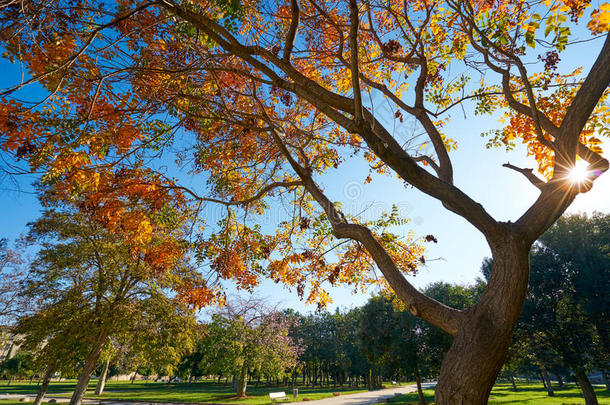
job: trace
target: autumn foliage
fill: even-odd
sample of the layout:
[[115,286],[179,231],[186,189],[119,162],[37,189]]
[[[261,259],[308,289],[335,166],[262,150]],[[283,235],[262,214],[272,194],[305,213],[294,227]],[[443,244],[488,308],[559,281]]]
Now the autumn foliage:
[[[6,57],[23,64],[31,78],[4,91],[0,113],[3,151],[43,172],[42,185],[51,189],[52,199],[77,202],[110,230],[123,233],[136,251],[143,252],[152,266],[166,267],[185,252],[186,244],[172,237],[152,241],[170,223],[189,222],[197,237],[192,246],[201,262],[206,262],[218,279],[231,279],[246,290],[258,284],[261,274],[296,287],[301,296],[309,284],[308,301],[328,302],[322,283],[370,283],[371,256],[357,241],[333,250],[333,234],[290,164],[293,158],[310,173],[321,174],[344,163],[348,155],[362,154],[376,172],[387,173],[390,169],[357,135],[343,126],[336,110],[325,111],[289,84],[301,79],[320,89],[333,89],[338,99],[351,94],[354,84],[349,40],[351,11],[343,2],[289,2],[270,4],[253,2],[195,1],[188,3],[125,1],[100,8],[95,1],[66,2],[26,2],[23,9],[17,3],[4,6],[2,38]],[[490,144],[511,147],[521,141],[538,162],[538,171],[547,179],[554,177],[552,136],[537,120],[509,107],[512,102],[526,105],[533,101],[553,125],[560,125],[567,106],[575,95],[581,70],[561,75],[555,71],[570,34],[565,22],[587,18],[587,26],[595,35],[608,31],[608,4],[594,10],[588,2],[545,2],[536,6],[521,1],[474,1],[466,3],[416,1],[364,3],[357,9],[361,26],[357,33],[360,84],[362,93],[377,91],[396,104],[395,122],[420,106],[408,106],[403,96],[414,88],[418,104],[431,104],[421,125],[436,132],[432,140],[437,157],[425,154],[426,142],[413,152],[420,163],[438,169],[444,159],[438,148],[452,150],[458,143],[445,134],[445,112],[471,98],[480,114],[505,109],[505,127],[490,134]],[[457,76],[447,72],[470,64],[468,52],[480,51],[492,65],[502,58],[525,55],[538,44],[543,30],[548,51],[539,57],[546,69],[528,76],[508,73],[501,84],[488,84],[485,75],[475,87],[467,70]],[[399,222],[395,212],[374,225],[377,236],[403,271],[414,271],[423,258],[423,249],[413,236],[402,240],[383,229]],[[581,143],[597,154],[608,123],[607,107],[600,102],[581,135]],[[175,149],[178,165],[208,180],[204,192],[186,188],[158,165]],[[249,219],[262,215],[280,197],[294,210],[274,233],[266,234]],[[35,81],[43,85],[47,96],[33,108],[13,97],[23,85]],[[227,209],[217,227],[203,223],[198,213],[204,204],[223,204]],[[211,286],[193,287],[192,302],[205,303],[217,295]],[[214,26],[214,33],[203,33],[199,24]],[[512,92],[513,101],[503,96],[503,86]],[[294,24],[295,5],[300,20]]]

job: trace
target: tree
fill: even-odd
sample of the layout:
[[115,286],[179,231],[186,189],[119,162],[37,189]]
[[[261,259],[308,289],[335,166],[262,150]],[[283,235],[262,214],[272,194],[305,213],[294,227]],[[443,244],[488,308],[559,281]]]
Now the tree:
[[[328,302],[322,283],[371,281],[362,270],[376,266],[411,312],[455,337],[442,365],[435,402],[484,404],[502,365],[526,294],[530,246],[594,180],[608,170],[608,161],[601,156],[599,135],[607,135],[608,111],[603,104],[610,79],[610,44],[607,5],[588,13],[589,1],[434,1],[287,1],[269,9],[256,1],[123,1],[116,4],[66,1],[9,3],[2,7],[2,40],[9,59],[20,60],[30,78],[4,91],[0,119],[3,150],[43,172],[57,199],[83,195],[84,204],[111,229],[126,233],[131,242],[144,246],[158,222],[146,209],[126,212],[124,202],[137,197],[157,209],[165,204],[218,203],[227,207],[218,229],[202,235],[195,249],[217,277],[234,279],[242,288],[251,288],[262,274],[295,287],[301,295],[309,283],[308,301]],[[420,293],[402,274],[415,270],[422,256],[421,247],[390,233],[385,223],[363,221],[336,206],[322,188],[323,174],[360,150],[376,170],[393,175],[440,202],[447,210],[464,218],[483,234],[493,254],[493,269],[482,297],[467,311],[450,308]],[[456,146],[446,125],[450,112],[459,107],[480,113],[504,111],[506,127],[491,131],[490,143],[510,148],[520,141],[536,159],[539,173],[509,164],[503,165],[523,175],[541,194],[516,221],[500,222],[455,185],[450,150]],[[561,54],[570,42],[570,27],[585,19],[589,31],[603,40],[598,58],[584,71],[558,71]],[[173,159],[163,159],[176,135],[191,134],[193,139],[177,159],[208,179],[207,191],[184,187],[167,172],[155,170]],[[396,125],[408,118],[426,135],[428,148],[401,144],[376,106],[366,101],[366,93],[382,96],[391,104]],[[264,211],[278,194],[289,196],[298,209],[269,236],[247,220]],[[42,84],[50,96],[31,109],[17,100],[18,90],[32,81]],[[193,287],[190,301],[202,304],[217,296],[211,285]],[[587,163],[587,172],[580,183],[568,179],[579,158]],[[482,71],[488,72],[480,85],[467,84]],[[147,163],[159,155],[163,164]],[[333,238],[346,239],[336,245]]]
[[386,369],[390,364],[392,354],[391,351],[393,344],[400,344],[404,342],[396,342],[395,331],[398,329],[396,320],[394,307],[392,301],[380,296],[371,298],[362,309],[358,336],[360,349],[362,354],[367,360],[369,364],[369,369],[367,373],[367,384],[369,389],[378,389],[382,387],[382,379],[384,371],[388,374]]
[[[71,399],[71,404],[80,404],[103,349],[111,336],[121,339],[131,338],[133,347],[140,340],[147,341],[138,345],[147,347],[149,357],[172,358],[177,362],[182,352],[189,349],[191,332],[195,324],[192,312],[181,299],[166,296],[172,290],[179,290],[181,286],[177,280],[185,281],[192,269],[182,263],[167,263],[165,267],[152,267],[117,235],[113,235],[85,214],[71,211],[67,208],[62,211],[45,211],[42,218],[30,225],[29,240],[39,243],[41,247],[32,263],[27,285],[21,295],[39,303],[39,308],[33,313],[19,319],[15,328],[16,332],[25,335],[24,346],[33,349],[38,363],[45,366],[44,379],[37,401],[42,401],[51,376],[62,367],[74,367],[74,362],[81,362],[77,385]],[[166,232],[177,231],[168,224]],[[163,353],[157,353],[162,348],[154,346],[163,346]]]
[[3,375],[8,381],[9,386],[13,378],[18,377],[28,377],[34,374],[32,367],[31,358],[30,354],[24,351],[20,351],[14,356],[10,358],[5,359],[0,365],[0,371]]
[[566,270],[561,277],[567,281],[567,287],[564,292],[570,294],[578,303],[583,315],[593,325],[598,336],[599,348],[595,357],[596,366],[603,372],[607,382],[610,374],[610,287],[607,281],[610,277],[610,215],[598,213],[594,213],[591,217],[581,214],[563,216],[553,226],[539,238],[540,243],[555,254]]
[[207,335],[201,344],[205,347],[199,367],[205,372],[220,375],[233,375],[235,383],[237,397],[246,397],[247,382],[249,374],[256,372],[272,377],[279,377],[284,375],[285,371],[295,365],[298,354],[298,349],[288,335],[289,326],[286,322],[286,318],[277,313],[266,308],[262,301],[251,297],[247,300],[237,298],[223,309],[221,313],[217,313],[212,316],[212,322],[207,325],[206,330]]
[[522,315],[523,323],[522,327],[526,330],[530,337],[530,347],[535,348],[535,352],[551,397],[553,394],[547,368],[557,362],[556,355],[560,357],[562,363],[574,372],[581,387],[587,404],[595,405],[598,403],[593,389],[586,375],[587,370],[590,364],[591,351],[586,348],[592,348],[594,339],[593,326],[584,316],[581,305],[569,291],[574,287],[569,276],[569,270],[559,261],[554,253],[542,247],[537,247],[532,251],[531,266],[531,286],[527,296]]
[[24,277],[24,271],[22,267],[24,262],[19,249],[11,249],[6,238],[0,239],[0,324],[5,325],[9,325],[13,323],[17,313],[25,310],[23,302],[19,298],[20,287]]

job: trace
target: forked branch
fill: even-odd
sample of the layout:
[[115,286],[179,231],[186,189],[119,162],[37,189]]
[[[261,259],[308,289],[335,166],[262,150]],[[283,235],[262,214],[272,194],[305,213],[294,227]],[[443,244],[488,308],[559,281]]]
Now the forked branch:
[[533,169],[529,168],[520,168],[511,164],[509,162],[502,165],[502,166],[516,171],[520,173],[526,177],[531,183],[539,189],[542,190],[546,184],[544,181],[539,178],[533,173]]
[[361,243],[367,250],[396,294],[407,307],[412,314],[425,320],[454,336],[456,335],[461,325],[463,317],[463,312],[447,306],[423,294],[407,281],[383,246],[379,242],[368,227],[358,224],[348,223],[343,215],[328,198],[313,180],[310,170],[301,166],[291,155],[278,132],[273,128],[270,133],[281,152],[301,179],[305,188],[325,211],[336,237],[352,239]]

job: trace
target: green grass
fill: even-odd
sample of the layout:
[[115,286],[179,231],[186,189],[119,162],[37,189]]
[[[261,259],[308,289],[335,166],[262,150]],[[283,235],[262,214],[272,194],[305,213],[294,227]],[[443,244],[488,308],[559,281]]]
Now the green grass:
[[[544,405],[548,404],[563,405],[580,405],[585,403],[579,387],[572,384],[568,384],[563,388],[554,387],[555,393],[555,397],[548,397],[546,391],[541,383],[535,384],[518,384],[518,391],[514,392],[511,385],[500,383],[493,388],[490,398],[489,404],[518,404],[535,405],[539,404]],[[418,397],[417,393],[412,393],[390,399],[390,403],[394,405],[409,404],[418,404]],[[610,391],[598,388],[596,392],[600,404],[610,404]],[[425,397],[429,404],[433,404],[434,394],[433,390],[424,390]]]
[[[201,403],[218,403],[260,405],[270,403],[268,393],[282,391],[291,397],[292,387],[283,387],[249,386],[247,390],[248,397],[244,399],[235,397],[231,386],[211,382],[181,383],[173,384],[137,381],[133,385],[128,381],[109,381],[103,397],[96,397],[93,393],[96,381],[90,383],[86,398],[94,399],[99,398],[129,401]],[[548,397],[540,382],[531,384],[518,384],[519,392],[512,392],[510,384],[497,384],[492,391],[489,404],[520,404],[533,405],[542,404],[569,405],[584,404],[584,400],[578,387],[570,383],[564,388],[555,388],[556,397]],[[343,394],[359,392],[364,389],[335,388],[331,387],[312,388],[300,386],[299,391],[299,402],[306,398],[314,400],[333,396],[333,391]],[[0,393],[19,394],[35,394],[38,388],[38,384],[19,381],[7,385],[5,380],[0,385]],[[49,395],[69,397],[75,385],[75,380],[58,382],[53,382],[49,388]],[[417,404],[418,400],[417,392],[389,399],[393,405]],[[596,389],[600,404],[610,405],[610,392],[603,389]],[[18,400],[0,399],[0,405],[23,405]],[[424,390],[428,403],[433,403],[433,390]]]
[[[38,380],[34,380],[31,384],[29,381],[12,381],[9,386],[7,379],[0,381],[0,394],[4,393],[9,394],[36,394],[38,391]],[[55,382],[51,382],[48,390],[48,394],[52,395],[56,394],[69,393],[73,390],[76,384],[76,380],[66,380],[68,381]],[[92,381],[89,385],[90,388],[95,387],[96,381]]]
[[[106,399],[132,401],[143,401],[199,403],[240,403],[256,405],[270,403],[268,393],[273,392],[284,391],[292,399],[292,387],[269,387],[265,386],[257,387],[252,385],[247,388],[247,398],[236,398],[231,385],[224,385],[211,382],[179,383],[162,383],[137,381],[133,385],[128,381],[109,381],[102,396],[95,396],[93,392],[97,381],[91,381],[85,398],[95,399],[99,398]],[[366,388],[355,389],[351,388],[327,387],[313,388],[300,386],[298,400],[302,401],[304,397],[312,400],[331,397],[335,391],[343,394],[359,392]],[[14,382],[10,385],[0,384],[0,393],[19,394],[35,394],[38,387],[36,383],[30,384],[26,382]],[[69,396],[75,385],[75,381],[52,382],[49,388],[49,395],[60,396]],[[10,405],[1,402],[0,405]]]
[[0,399],[0,405],[24,405],[24,403],[17,401],[19,400],[4,399]]

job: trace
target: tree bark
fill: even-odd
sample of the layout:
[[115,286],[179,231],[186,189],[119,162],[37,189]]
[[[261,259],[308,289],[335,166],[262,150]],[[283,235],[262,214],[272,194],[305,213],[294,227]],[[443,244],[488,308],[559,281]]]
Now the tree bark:
[[93,346],[87,358],[79,376],[77,384],[70,401],[69,405],[81,405],[91,376],[95,368],[108,335],[106,332],[102,332]]
[[41,405],[44,398],[48,389],[52,375],[56,372],[56,360],[47,367],[44,373],[43,380],[36,397],[32,405]]
[[[95,391],[95,395],[98,396],[102,395],[104,390],[109,368],[110,357],[108,357],[104,363],[104,366],[101,375],[99,376]],[[132,382],[133,384],[133,379]]]
[[247,366],[245,363],[241,368],[237,383],[237,397],[245,397],[246,395],[247,381]]
[[580,386],[584,396],[586,405],[598,405],[598,402],[596,394],[586,374],[583,369],[576,369],[575,373],[578,383]]
[[546,389],[547,389],[548,396],[552,397],[554,396],[554,392],[549,375],[545,367],[541,365],[541,370]]
[[489,395],[504,362],[512,337],[512,333],[522,309],[529,277],[529,252],[531,245],[523,236],[507,227],[501,235],[488,236],[493,258],[493,268],[485,292],[477,304],[464,312],[464,316],[453,343],[443,361],[435,393],[436,405],[454,405],[465,404],[472,405],[487,404]]

